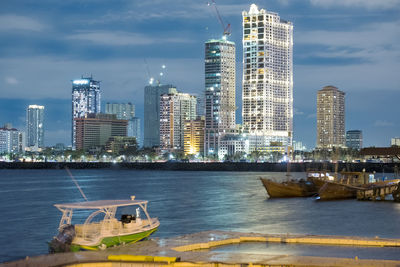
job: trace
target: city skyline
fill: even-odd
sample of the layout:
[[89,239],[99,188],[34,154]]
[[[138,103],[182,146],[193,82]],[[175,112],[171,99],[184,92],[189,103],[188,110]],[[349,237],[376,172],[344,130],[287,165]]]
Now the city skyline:
[[[25,107],[30,104],[46,105],[46,145],[53,145],[59,141],[69,145],[70,129],[65,121],[70,121],[70,80],[76,77],[93,74],[95,78],[102,81],[102,107],[107,102],[132,102],[137,107],[137,116],[143,118],[143,88],[148,82],[147,66],[151,75],[156,77],[164,63],[167,67],[161,80],[163,84],[170,83],[176,85],[179,91],[201,95],[204,90],[204,77],[203,46],[205,41],[212,38],[220,38],[222,30],[212,10],[204,3],[180,1],[168,6],[152,1],[144,3],[121,1],[112,5],[102,1],[95,1],[89,5],[79,1],[51,4],[52,12],[42,13],[50,4],[45,1],[39,1],[33,6],[28,2],[20,1],[16,3],[1,3],[0,17],[2,37],[0,60],[0,81],[2,113],[0,117],[0,124],[11,122],[17,129],[22,130]],[[359,129],[363,131],[365,145],[389,146],[391,138],[400,135],[400,122],[396,115],[395,100],[399,98],[399,78],[396,73],[399,68],[399,37],[397,29],[400,23],[399,12],[399,1],[335,1],[322,0],[300,1],[279,1],[268,2],[254,1],[259,7],[278,14],[283,18],[294,23],[294,138],[314,148],[316,142],[316,91],[329,84],[342,88],[346,93],[346,130]],[[236,43],[236,104],[241,111],[242,56],[241,12],[248,9],[253,2],[219,1],[217,5],[224,19],[232,24],[232,34],[228,39]],[[238,122],[243,121],[237,112]],[[64,20],[57,20],[61,13]]]

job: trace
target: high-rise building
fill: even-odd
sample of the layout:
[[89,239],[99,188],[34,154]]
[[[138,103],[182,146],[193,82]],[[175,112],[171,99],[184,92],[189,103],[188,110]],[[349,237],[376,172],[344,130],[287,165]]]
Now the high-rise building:
[[105,146],[110,137],[121,136],[127,136],[127,128],[128,120],[118,120],[115,114],[88,113],[83,117],[79,118],[75,118],[76,126],[76,149],[81,149],[86,150]]
[[350,130],[346,132],[346,147],[359,150],[363,147],[363,140],[362,131],[360,130]]
[[0,128],[0,153],[22,153],[25,149],[25,136],[23,132],[19,131],[11,126],[9,123],[2,128]]
[[235,113],[236,109],[235,100],[235,75],[236,71],[235,64],[235,43],[227,40],[226,37],[216,40],[215,39],[209,40],[205,43],[205,149],[205,155],[218,154],[218,145],[220,140],[223,135],[233,132],[236,127],[236,122]]
[[128,120],[133,119],[131,118],[135,117],[135,106],[131,103],[106,103],[105,113],[108,114],[115,114],[117,117],[117,119]]
[[177,93],[176,87],[172,85],[164,85],[159,84],[155,85],[149,85],[144,88],[144,142],[143,147],[152,147],[160,145],[160,96],[163,94],[172,94]]
[[326,86],[317,92],[317,148],[325,148],[329,149],[333,147],[345,147],[345,93],[341,91],[337,88],[333,86]]
[[192,95],[185,93],[178,93],[174,94],[167,94],[161,95],[160,102],[160,147],[165,150],[184,149],[184,124],[186,120],[194,120],[196,117],[196,97]]
[[139,117],[134,117],[129,120],[128,121],[128,127],[127,136],[130,137],[135,137],[139,148],[140,147],[142,146],[141,134],[140,119]]
[[76,118],[83,118],[87,114],[92,113],[96,114],[101,112],[101,102],[100,81],[96,81],[91,77],[81,77],[83,78],[72,81],[72,134],[71,132],[72,140],[72,146],[74,150],[76,146]]
[[184,149],[185,155],[204,155],[204,132],[205,120],[204,116],[196,116],[198,117],[194,120],[186,120],[184,126]]
[[27,110],[26,123],[26,142],[27,140],[26,146],[31,150],[36,151],[44,147],[44,106],[36,105],[29,105]]
[[248,11],[242,11],[243,21],[243,76],[242,101],[243,130],[248,134],[250,145],[250,151],[256,150],[270,152],[272,147],[281,146],[283,151],[292,144],[293,120],[293,26],[291,22],[280,19],[279,14],[260,9],[253,3]]

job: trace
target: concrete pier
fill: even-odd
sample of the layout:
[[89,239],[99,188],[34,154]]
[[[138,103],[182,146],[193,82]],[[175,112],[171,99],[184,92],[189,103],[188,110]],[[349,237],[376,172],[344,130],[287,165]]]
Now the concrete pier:
[[400,253],[400,239],[365,238],[359,237],[333,236],[302,235],[282,234],[269,235],[263,234],[217,231],[208,231],[165,239],[154,239],[108,249],[101,251],[97,251],[44,255],[2,264],[6,267],[27,266],[56,266],[91,267],[134,266],[261,266],[400,266],[400,260],[386,260],[360,259],[357,255],[353,258],[318,257],[289,255],[284,254],[280,255],[241,253],[217,252],[212,250],[213,247],[250,242],[272,242],[306,244],[337,246],[362,246],[391,247],[398,248]]

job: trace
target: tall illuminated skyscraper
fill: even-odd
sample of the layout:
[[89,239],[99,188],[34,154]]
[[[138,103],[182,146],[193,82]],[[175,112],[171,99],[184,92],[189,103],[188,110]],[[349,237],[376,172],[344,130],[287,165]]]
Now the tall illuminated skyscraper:
[[26,125],[26,134],[27,132],[26,139],[27,143],[26,145],[31,151],[36,151],[40,148],[44,148],[44,106],[36,105],[29,105],[27,110]]
[[205,155],[217,155],[219,143],[223,135],[233,132],[236,126],[235,110],[236,112],[235,97],[235,43],[227,40],[224,35],[224,38],[216,40],[212,39],[205,43],[205,145],[204,151]]
[[72,81],[72,137],[72,146],[74,150],[76,146],[76,118],[83,118],[87,114],[92,113],[96,114],[101,112],[101,107],[100,103],[101,98],[100,87],[100,81],[96,81],[91,77],[82,77],[83,78]]
[[320,148],[344,147],[345,145],[345,93],[341,91],[337,88],[333,86],[326,86],[317,92],[317,147]]
[[243,129],[248,134],[251,151],[258,150],[268,152],[273,147],[279,146],[283,150],[292,143],[293,119],[293,29],[292,23],[281,19],[277,13],[269,12],[252,4],[249,11],[242,11],[243,21],[243,91],[242,95],[243,103],[242,109],[243,119]]

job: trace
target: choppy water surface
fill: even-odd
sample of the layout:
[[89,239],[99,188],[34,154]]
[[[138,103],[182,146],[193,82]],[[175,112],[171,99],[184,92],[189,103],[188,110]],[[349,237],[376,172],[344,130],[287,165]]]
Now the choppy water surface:
[[[353,200],[318,202],[311,198],[279,199],[270,200],[259,179],[260,175],[281,180],[286,179],[284,173],[224,172],[151,171],[123,170],[70,170],[90,200],[111,199],[127,199],[133,194],[138,199],[149,200],[149,215],[159,218],[161,225],[153,237],[168,237],[207,230],[225,230],[266,233],[295,233],[337,235],[375,236],[393,238],[400,238],[400,204],[389,202],[364,202]],[[56,234],[61,214],[52,204],[83,201],[79,192],[65,170],[0,170],[0,262],[12,260],[40,254],[47,253],[47,242]],[[293,173],[296,178],[304,177],[305,173]]]

